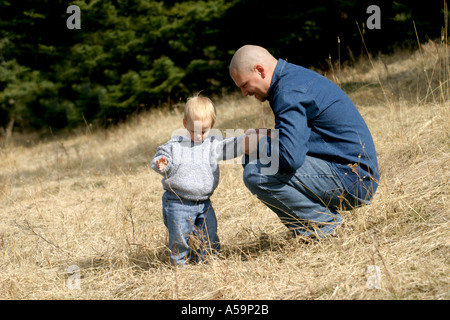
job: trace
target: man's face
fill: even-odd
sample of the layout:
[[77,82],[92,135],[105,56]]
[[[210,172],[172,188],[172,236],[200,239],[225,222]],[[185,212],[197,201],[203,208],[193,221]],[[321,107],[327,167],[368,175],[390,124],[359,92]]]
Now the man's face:
[[255,65],[254,69],[250,72],[239,71],[235,69],[232,73],[231,76],[236,85],[240,88],[243,96],[253,96],[261,101],[265,101],[267,97],[268,90],[270,86],[263,67],[258,65]]

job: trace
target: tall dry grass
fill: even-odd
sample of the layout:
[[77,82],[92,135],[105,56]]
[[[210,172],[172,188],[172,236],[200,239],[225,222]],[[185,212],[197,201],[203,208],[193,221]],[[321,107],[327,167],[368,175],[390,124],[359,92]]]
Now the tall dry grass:
[[[170,267],[167,252],[167,232],[162,221],[160,176],[149,168],[149,163],[158,145],[169,139],[172,132],[181,127],[181,112],[178,107],[152,111],[115,128],[103,131],[91,131],[89,127],[69,137],[53,137],[45,141],[18,143],[20,137],[2,144],[0,154],[0,299],[449,299],[449,260],[450,230],[448,204],[449,186],[449,119],[448,71],[448,48],[430,41],[414,54],[403,52],[369,61],[362,60],[329,76],[349,93],[371,129],[377,149],[382,176],[373,204],[344,214],[345,220],[337,237],[307,244],[291,237],[276,215],[251,195],[242,182],[242,166],[222,164],[220,184],[212,198],[218,218],[222,252],[211,257],[208,264],[191,265],[183,269]],[[228,96],[217,100],[218,118],[217,129],[232,129],[273,126],[273,117],[269,107],[253,99]]]

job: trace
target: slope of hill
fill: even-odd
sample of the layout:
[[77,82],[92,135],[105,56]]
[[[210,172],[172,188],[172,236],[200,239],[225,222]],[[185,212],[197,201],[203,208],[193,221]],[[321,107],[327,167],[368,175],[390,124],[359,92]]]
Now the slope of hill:
[[[115,128],[94,131],[88,126],[70,137],[54,137],[41,142],[18,143],[20,136],[4,141],[0,150],[0,295],[0,299],[449,299],[450,214],[447,207],[449,191],[449,92],[448,47],[430,41],[414,54],[407,53],[356,62],[352,67],[336,66],[329,77],[347,91],[358,107],[370,128],[376,144],[382,176],[379,189],[372,205],[344,213],[345,221],[336,237],[309,244],[292,238],[274,214],[249,193],[242,181],[242,167],[238,164],[221,164],[221,183],[212,198],[219,221],[219,234],[224,248],[219,255],[211,257],[208,264],[191,265],[183,269],[171,268],[167,255],[167,234],[161,216],[161,177],[149,168],[149,163],[158,145],[166,141],[174,131],[182,127],[181,106],[152,111]],[[221,130],[273,126],[273,117],[267,103],[260,103],[253,99],[228,96],[217,99],[218,119],[216,127]]]

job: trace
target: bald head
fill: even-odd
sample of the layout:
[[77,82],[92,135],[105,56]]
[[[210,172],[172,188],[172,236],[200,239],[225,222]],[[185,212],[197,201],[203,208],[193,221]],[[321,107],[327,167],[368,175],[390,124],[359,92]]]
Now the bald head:
[[259,46],[251,45],[245,45],[237,50],[233,56],[229,68],[230,76],[234,72],[252,72],[255,65],[259,64],[269,69],[274,69],[276,65],[277,61],[265,48]]
[[235,83],[241,90],[244,96],[253,96],[262,101],[266,99],[271,82],[272,77],[278,61],[264,48],[252,45],[246,45],[237,50],[231,61],[229,69],[230,75]]

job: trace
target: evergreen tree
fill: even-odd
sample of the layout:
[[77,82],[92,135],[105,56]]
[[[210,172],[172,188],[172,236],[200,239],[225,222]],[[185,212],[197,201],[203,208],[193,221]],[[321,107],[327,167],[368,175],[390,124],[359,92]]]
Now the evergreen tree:
[[[416,42],[413,20],[417,27],[421,40],[439,37],[445,22],[441,3],[411,3],[404,0],[391,1],[385,0],[358,1],[354,0],[289,1],[245,0],[162,1],[146,0],[78,0],[71,3],[81,9],[81,29],[69,29],[65,24],[70,15],[66,12],[69,2],[60,0],[2,0],[0,4],[0,128],[13,122],[17,128],[62,128],[83,124],[85,120],[103,123],[116,122],[126,118],[131,113],[184,99],[197,90],[211,96],[235,88],[229,77],[227,67],[234,51],[242,45],[250,43],[266,47],[276,56],[301,65],[327,68],[329,55],[335,61],[340,53],[341,63],[352,55],[357,56],[362,53],[361,30],[371,53],[388,52],[398,45],[412,47]],[[381,29],[369,31],[364,24],[368,16],[366,9],[371,3],[381,7]]]

